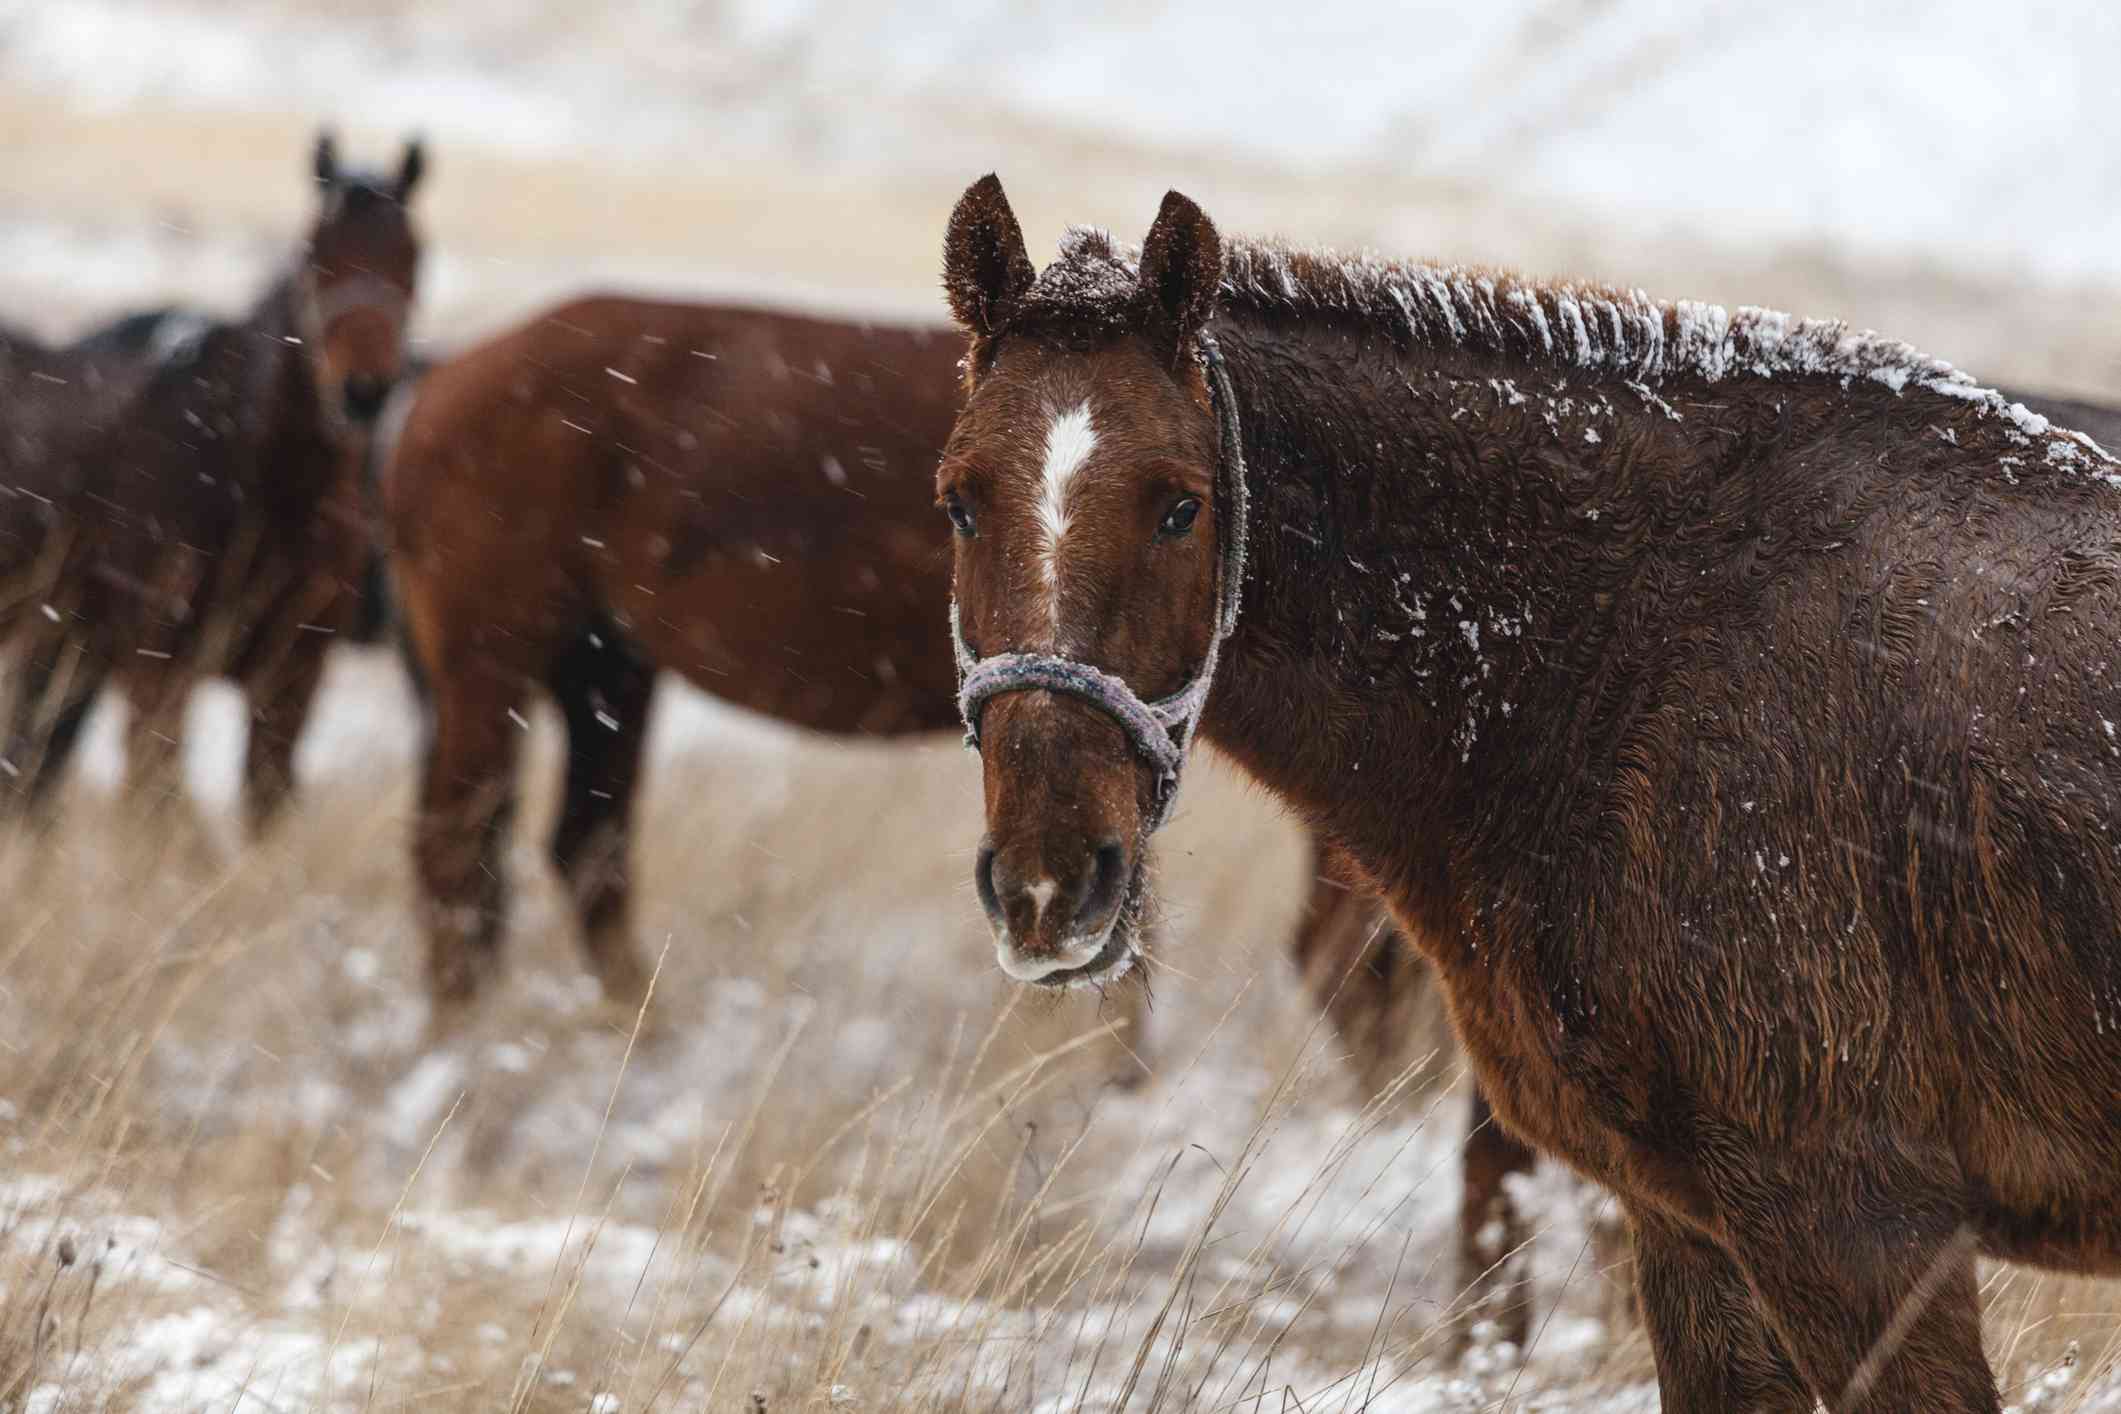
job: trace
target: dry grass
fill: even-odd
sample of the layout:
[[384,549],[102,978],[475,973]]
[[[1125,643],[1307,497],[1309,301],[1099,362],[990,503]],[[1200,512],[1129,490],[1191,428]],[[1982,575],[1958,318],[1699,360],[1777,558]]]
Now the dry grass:
[[[1569,1184],[1542,1178],[1533,1265],[1545,1320],[1527,1368],[1492,1350],[1457,1368],[1444,1359],[1460,1092],[1424,1071],[1382,1102],[1356,1108],[1279,951],[1301,873],[1294,834],[1224,770],[1195,778],[1166,863],[1174,918],[1145,1055],[1155,1076],[1133,1095],[1103,1084],[1124,1058],[1089,1002],[1033,1011],[999,985],[962,881],[977,808],[971,763],[949,742],[900,751],[807,743],[683,700],[661,731],[641,853],[641,932],[663,955],[646,1025],[592,1001],[538,849],[557,734],[538,722],[507,983],[462,1034],[426,1037],[403,844],[409,789],[401,702],[386,659],[339,664],[305,807],[263,848],[235,850],[221,820],[145,827],[123,801],[76,789],[55,835],[0,851],[0,1137],[0,1409],[1224,1409],[1648,1409],[1641,1341],[1600,1325],[1606,1281],[1584,1265],[1582,1211]],[[2009,1272],[1991,1284],[1990,1344],[2026,1408],[2112,1408],[2121,1306],[2112,1288]]]

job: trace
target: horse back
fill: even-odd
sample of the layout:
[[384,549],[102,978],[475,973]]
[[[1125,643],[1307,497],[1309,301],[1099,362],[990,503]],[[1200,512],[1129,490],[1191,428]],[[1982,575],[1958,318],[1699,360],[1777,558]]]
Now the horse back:
[[653,659],[738,704],[823,731],[944,727],[952,720],[954,678],[943,628],[950,560],[931,491],[934,466],[955,411],[957,341],[945,332],[835,322],[754,309],[592,297],[559,307],[437,368],[425,381],[382,478],[385,521],[418,638],[451,640],[515,615],[514,636],[557,642],[577,624],[607,614]]
[[124,316],[66,345],[47,345],[20,329],[0,328],[0,511],[0,573],[24,574],[50,543],[52,531],[80,509],[84,497],[99,494],[97,483],[110,462],[113,441],[122,438],[144,389],[166,369],[184,366],[196,353],[202,318],[174,308],[160,308]]

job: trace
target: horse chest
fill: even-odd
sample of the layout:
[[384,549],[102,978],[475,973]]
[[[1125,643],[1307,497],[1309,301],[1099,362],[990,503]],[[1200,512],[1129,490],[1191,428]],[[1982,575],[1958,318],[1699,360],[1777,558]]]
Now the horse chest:
[[1553,1148],[1561,1143],[1571,1098],[1556,1044],[1559,1038],[1555,1021],[1530,1004],[1521,966],[1496,956],[1491,945],[1469,938],[1457,954],[1439,960],[1439,969],[1455,1030],[1496,1107],[1519,1136]]
[[1642,1112],[1641,1097],[1624,1080],[1629,1058],[1609,1053],[1611,1038],[1599,1032],[1570,1031],[1546,999],[1533,968],[1523,958],[1506,955],[1486,941],[1469,941],[1454,955],[1436,959],[1455,1032],[1498,1117],[1511,1133],[1558,1157],[1607,1186],[1645,1196],[1680,1213],[1699,1213],[1705,1203],[1683,1166],[1642,1143],[1630,1118]]

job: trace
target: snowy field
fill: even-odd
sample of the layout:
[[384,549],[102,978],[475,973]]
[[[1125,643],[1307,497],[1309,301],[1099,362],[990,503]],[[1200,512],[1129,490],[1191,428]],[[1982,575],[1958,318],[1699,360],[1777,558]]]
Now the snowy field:
[[[1355,1094],[1282,954],[1307,867],[1294,830],[1228,767],[1196,772],[1164,853],[1171,914],[1149,1034],[1114,1036],[1093,1000],[1041,1005],[1003,987],[967,884],[979,817],[976,764],[950,739],[891,749],[804,740],[675,688],[660,700],[638,852],[638,933],[663,962],[647,1027],[598,1003],[541,854],[558,757],[554,722],[535,720],[505,984],[464,1033],[429,1044],[407,858],[414,714],[388,654],[350,651],[336,662],[301,760],[303,804],[264,846],[239,849],[230,821],[241,713],[221,691],[195,700],[187,765],[197,824],[147,832],[118,805],[118,724],[100,719],[52,838],[0,837],[0,1411],[629,1410],[1654,1410],[1648,1353],[1585,1240],[1592,1197],[1547,1171],[1521,1196],[1535,1223],[1533,1347],[1448,1358],[1463,1091],[1439,1033],[1411,1047],[1408,1086],[1377,1104]],[[304,207],[307,142],[326,117],[364,157],[418,128],[431,144],[420,339],[448,349],[590,284],[939,319],[937,250],[948,204],[971,177],[998,168],[1039,252],[1073,219],[1140,234],[1166,186],[1184,188],[1230,229],[1514,265],[1871,324],[1992,380],[2121,402],[2120,16],[2100,4],[1569,1],[1276,7],[958,0],[923,14],[841,0],[330,5],[321,0],[0,0],[0,315],[57,335],[146,300],[238,308],[283,253]],[[2121,1410],[2121,1287],[1998,1268],[1990,1274],[1988,1346],[2017,1410]]]

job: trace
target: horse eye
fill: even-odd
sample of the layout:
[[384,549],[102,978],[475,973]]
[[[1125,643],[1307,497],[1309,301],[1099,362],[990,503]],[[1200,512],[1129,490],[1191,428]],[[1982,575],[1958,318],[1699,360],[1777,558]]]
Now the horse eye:
[[1202,503],[1198,497],[1188,496],[1176,503],[1164,516],[1159,527],[1160,534],[1174,537],[1188,533],[1193,526]]
[[946,513],[957,533],[966,536],[972,536],[975,532],[974,519],[970,510],[956,493],[952,492],[946,495],[944,505]]

